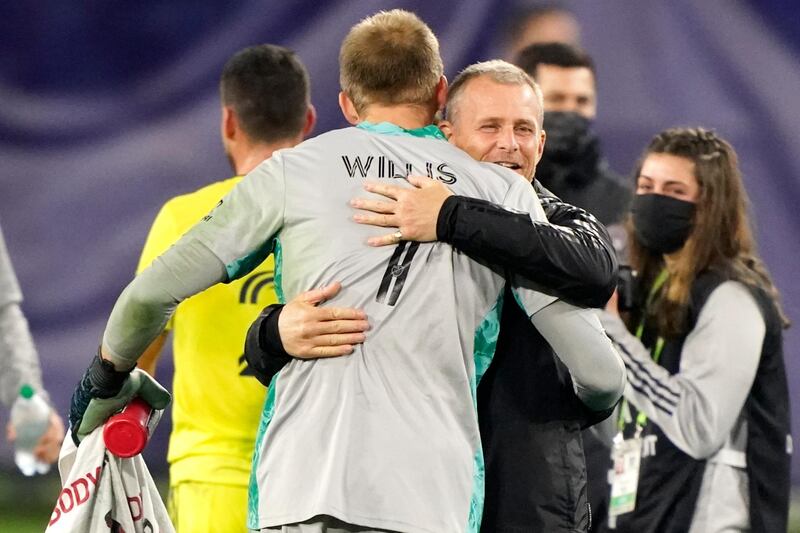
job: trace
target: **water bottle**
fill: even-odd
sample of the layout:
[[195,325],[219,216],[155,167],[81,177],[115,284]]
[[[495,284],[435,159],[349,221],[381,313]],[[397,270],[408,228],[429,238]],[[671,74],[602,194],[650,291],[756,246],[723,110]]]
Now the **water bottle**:
[[19,395],[12,406],[10,414],[11,423],[16,433],[15,448],[15,463],[25,476],[32,476],[36,474],[46,474],[50,468],[49,464],[39,461],[34,456],[33,451],[41,437],[47,430],[51,413],[51,408],[41,396],[36,394],[32,386],[25,383],[20,389]]
[[162,411],[156,411],[142,399],[138,397],[132,400],[121,412],[111,417],[104,425],[103,436],[106,447],[111,453],[120,458],[129,458],[141,453],[147,443],[152,432],[160,419]]

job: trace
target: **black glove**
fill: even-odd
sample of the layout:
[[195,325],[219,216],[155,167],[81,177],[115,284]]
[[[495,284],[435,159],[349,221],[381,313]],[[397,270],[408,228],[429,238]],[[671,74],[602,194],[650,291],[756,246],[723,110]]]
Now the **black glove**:
[[272,379],[292,358],[284,349],[280,337],[278,326],[278,320],[284,305],[274,304],[264,308],[258,317],[249,328],[245,343],[245,358],[250,369],[258,380],[265,386],[269,386]]
[[76,445],[93,430],[104,423],[110,416],[124,408],[134,396],[139,396],[156,409],[163,409],[169,404],[170,394],[146,373],[138,369],[134,370],[117,371],[111,362],[103,359],[98,353],[84,374],[72,396],[69,416],[71,436]]

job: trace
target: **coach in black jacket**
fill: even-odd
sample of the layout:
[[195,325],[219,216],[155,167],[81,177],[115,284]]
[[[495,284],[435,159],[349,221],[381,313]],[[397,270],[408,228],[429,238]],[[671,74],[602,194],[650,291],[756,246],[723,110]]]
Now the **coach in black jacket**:
[[[478,407],[486,470],[486,491],[482,532],[564,532],[587,531],[591,519],[586,494],[586,475],[580,429],[606,417],[608,412],[592,412],[576,396],[570,373],[514,301],[512,294],[505,294],[500,336],[492,364],[478,387]],[[570,302],[589,307],[603,306],[615,288],[617,259],[604,226],[585,211],[562,202],[534,182],[550,224],[532,223],[528,215],[513,213],[484,201],[450,195],[444,186],[433,181],[418,190],[386,186],[397,207],[413,205],[415,226],[425,217],[435,228],[436,238],[476,258],[499,265]],[[252,326],[247,339],[246,355],[252,370],[265,384],[290,359],[281,342],[278,325],[281,307],[270,306]],[[451,87],[451,106],[453,93],[468,101],[473,80],[487,75],[500,84],[485,68],[465,79],[463,72]],[[391,214],[381,207],[379,224],[402,228],[403,238],[417,237],[395,208]],[[317,345],[311,356],[341,355],[348,350],[324,345],[317,329],[304,340],[306,346]],[[444,190],[443,203],[423,218],[419,211],[434,192]],[[485,157],[462,145],[474,157],[499,163],[517,160],[513,149],[501,150],[499,157]],[[326,320],[325,309],[305,304],[303,321]],[[305,351],[296,341],[299,327],[284,336],[289,352]],[[453,118],[443,129],[453,143],[452,131],[461,125]],[[333,295],[335,291],[299,297],[311,302]],[[339,346],[358,339],[341,335]],[[531,179],[535,162],[526,176]]]
[[[594,412],[585,407],[575,394],[569,372],[510,295],[506,294],[501,319],[500,335],[494,359],[481,381],[478,390],[478,410],[486,470],[486,490],[482,532],[562,532],[587,531],[591,518],[586,489],[586,473],[581,430],[607,417],[611,411]],[[535,183],[549,222],[560,229],[543,225],[509,224],[507,212],[474,204],[474,200],[447,201],[439,217],[440,227],[450,224],[440,237],[473,256],[503,258],[503,264],[534,280],[547,278],[548,286],[566,300],[589,307],[601,306],[613,290],[613,251],[603,226],[584,210],[562,202]],[[595,237],[576,242],[565,228],[578,235]],[[506,246],[504,254],[496,253],[498,244]],[[470,228],[482,228],[465,238]]]

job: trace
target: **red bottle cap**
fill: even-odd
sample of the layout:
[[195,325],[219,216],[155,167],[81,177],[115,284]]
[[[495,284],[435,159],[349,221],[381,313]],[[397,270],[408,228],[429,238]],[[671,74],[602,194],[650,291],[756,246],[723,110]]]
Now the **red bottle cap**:
[[123,411],[111,417],[105,424],[103,434],[106,447],[110,452],[119,457],[124,458],[132,457],[140,453],[144,448],[149,438],[150,429],[148,425],[153,411],[150,405],[143,400],[137,397],[128,404]]

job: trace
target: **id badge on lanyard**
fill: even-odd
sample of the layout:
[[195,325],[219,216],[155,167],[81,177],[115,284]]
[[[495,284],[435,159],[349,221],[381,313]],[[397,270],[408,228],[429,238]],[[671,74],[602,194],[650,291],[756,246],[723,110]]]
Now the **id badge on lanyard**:
[[639,435],[641,430],[637,430],[637,434],[633,438],[623,439],[620,433],[615,440],[612,453],[613,461],[613,468],[610,481],[611,486],[609,506],[609,517],[615,517],[635,510],[641,460],[642,441]]
[[[619,418],[619,432],[614,439],[612,451],[613,468],[609,473],[609,482],[611,486],[609,505],[609,526],[616,526],[616,517],[631,512],[635,510],[642,453],[642,444],[641,433],[647,422],[647,417],[643,412],[639,412],[636,418],[636,430],[633,438],[625,439],[622,432],[626,423],[632,422],[630,410],[627,401],[623,400]],[[666,280],[667,274],[665,269],[657,278],[651,290],[648,300],[648,307],[655,295],[662,286]],[[664,338],[658,337],[652,354],[653,360],[658,364],[664,345]],[[645,325],[641,323],[635,335],[641,340]]]

